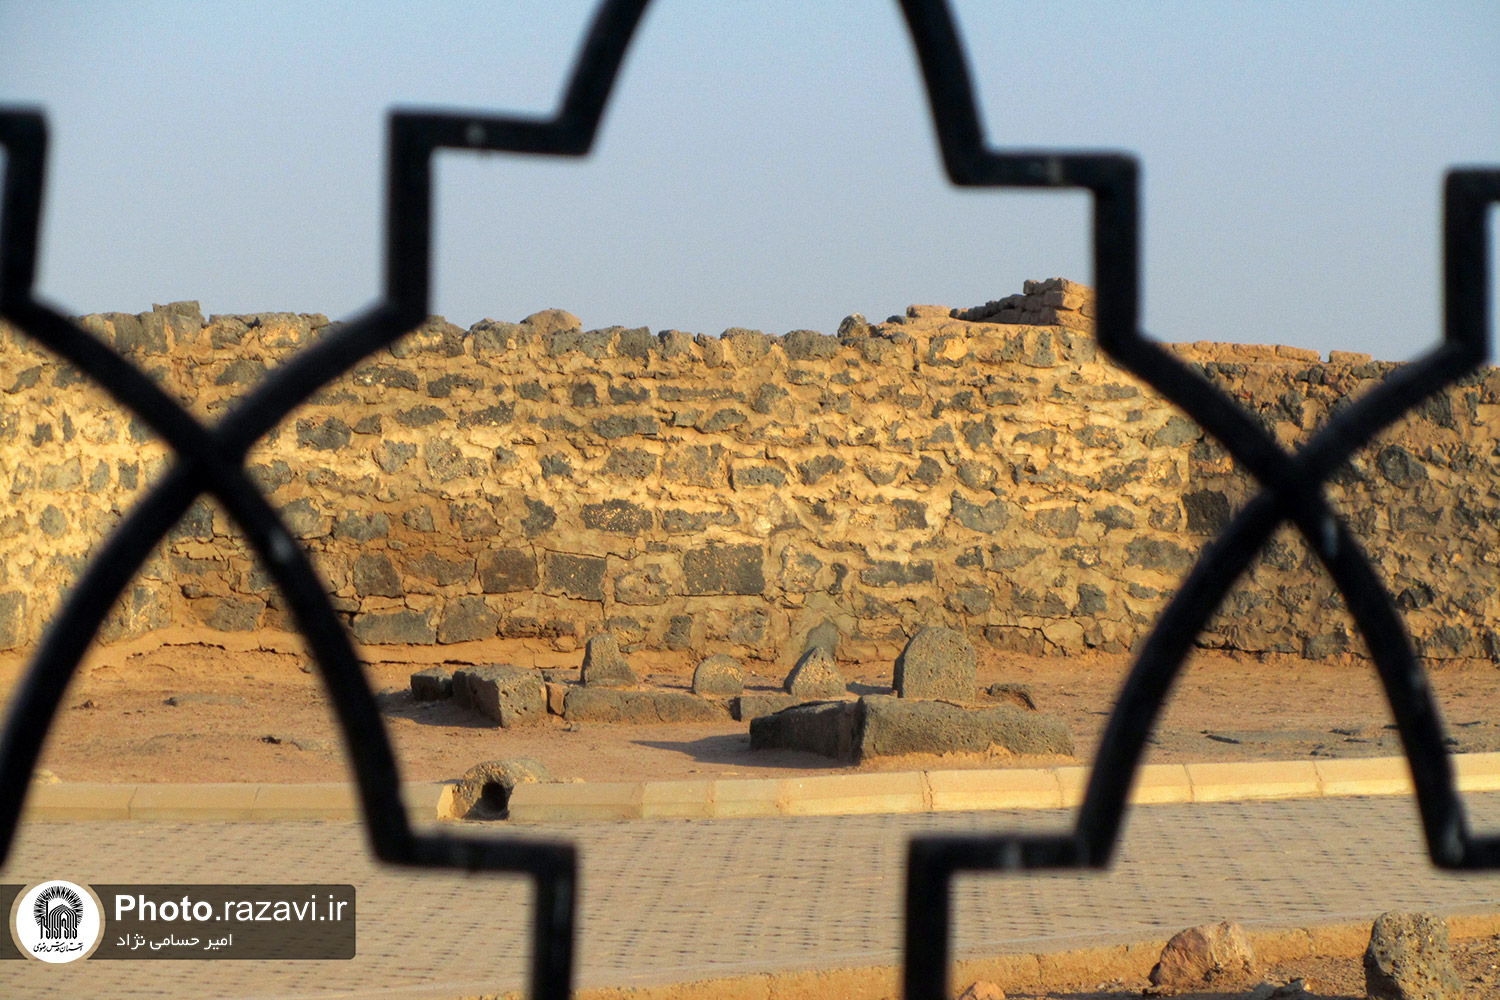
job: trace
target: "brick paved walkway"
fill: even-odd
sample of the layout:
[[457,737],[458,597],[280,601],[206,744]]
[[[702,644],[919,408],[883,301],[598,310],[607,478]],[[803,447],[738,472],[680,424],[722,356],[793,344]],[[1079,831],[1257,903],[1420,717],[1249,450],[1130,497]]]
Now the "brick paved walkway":
[[[912,834],[941,830],[1056,829],[1066,821],[1065,813],[1028,812],[607,823],[525,827],[527,836],[571,836],[583,855],[579,986],[633,985],[802,968],[898,963],[904,846]],[[135,997],[456,997],[516,988],[521,982],[529,890],[519,879],[396,871],[371,864],[358,826],[343,823],[205,824],[106,822],[27,826],[0,882],[29,882],[57,876],[85,882],[348,882],[358,888],[358,958],[345,962],[100,962],[52,968],[33,962],[0,962],[0,994]],[[1500,910],[1500,874],[1457,877],[1430,868],[1410,799],[1387,797],[1136,808],[1119,858],[1109,874],[971,878],[960,884],[957,951],[962,955],[1044,950],[1166,936],[1180,927],[1225,916],[1268,927],[1364,919],[1395,906],[1457,912]],[[1500,793],[1469,796],[1477,827],[1500,828]]]

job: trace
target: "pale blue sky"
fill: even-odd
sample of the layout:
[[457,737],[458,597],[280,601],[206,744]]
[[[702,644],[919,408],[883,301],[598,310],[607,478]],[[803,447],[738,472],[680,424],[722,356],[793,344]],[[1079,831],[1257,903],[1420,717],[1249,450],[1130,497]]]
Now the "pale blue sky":
[[[1080,194],[957,192],[943,178],[913,56],[894,3],[877,0],[656,0],[628,57],[593,155],[582,162],[448,153],[440,160],[435,310],[462,324],[565,306],[593,327],[616,323],[716,333],[728,326],[832,331],[849,311],[879,319],[916,301],[968,306],[1019,290],[1023,278],[1089,278],[1086,198]],[[1500,163],[1500,2],[1015,3],[957,2],[992,145],[1126,150],[1144,162],[1145,328],[1160,339],[1274,342],[1408,358],[1436,338],[1439,319],[1439,191],[1449,163]],[[44,295],[70,311],[145,310],[154,302],[196,297],[208,312],[289,310],[348,315],[374,299],[379,285],[384,113],[392,104],[544,112],[553,108],[594,4],[551,0],[528,3],[100,3],[0,0],[0,103],[43,105],[53,128],[40,279]]]

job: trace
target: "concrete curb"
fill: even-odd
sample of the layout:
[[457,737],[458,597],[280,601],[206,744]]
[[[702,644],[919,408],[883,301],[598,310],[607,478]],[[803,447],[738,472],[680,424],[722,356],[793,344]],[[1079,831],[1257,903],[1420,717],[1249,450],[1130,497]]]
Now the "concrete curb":
[[[520,784],[509,802],[511,822],[534,822],[831,815],[1076,807],[1082,800],[1089,771],[1083,766],[1036,769],[943,770],[841,774],[772,779],[711,779],[649,782]],[[352,784],[151,784],[59,783],[32,785],[22,814],[26,821],[124,820],[195,821],[347,820],[361,819],[356,791]],[[1141,766],[1129,800],[1134,804],[1243,801],[1294,798],[1413,794],[1413,786],[1405,757],[1154,765]],[[401,796],[413,823],[453,818],[453,782],[404,783]],[[1500,753],[1460,754],[1453,757],[1459,792],[1500,791]]]

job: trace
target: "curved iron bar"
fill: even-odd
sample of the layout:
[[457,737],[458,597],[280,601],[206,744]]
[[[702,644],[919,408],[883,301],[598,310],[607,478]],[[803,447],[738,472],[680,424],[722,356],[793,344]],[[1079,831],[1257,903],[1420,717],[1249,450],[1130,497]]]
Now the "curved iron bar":
[[1072,832],[1053,836],[915,837],[909,848],[904,985],[908,998],[935,998],[947,995],[951,878],[958,871],[1104,867],[1112,856],[1128,805],[1129,789],[1150,731],[1196,636],[1278,524],[1289,520],[1302,533],[1337,585],[1374,659],[1412,768],[1417,799],[1430,854],[1440,867],[1500,868],[1500,838],[1472,836],[1456,791],[1435,700],[1390,598],[1352,534],[1331,511],[1321,489],[1326,478],[1358,448],[1422,399],[1474,370],[1486,358],[1488,253],[1484,211],[1500,198],[1500,170],[1454,170],[1445,181],[1445,327],[1443,344],[1391,376],[1328,422],[1298,453],[1288,454],[1252,418],[1190,367],[1137,332],[1138,193],[1133,167],[1104,185],[1070,177],[1060,153],[1050,174],[1037,160],[985,150],[963,52],[945,5],[905,3],[909,24],[918,44],[946,167],[954,184],[1028,186],[1044,173],[1050,181],[1094,191],[1094,259],[1099,311],[1096,339],[1112,358],[1188,413],[1262,484],[1263,490],[1204,553],[1153,629],[1113,710]]
[[384,300],[363,317],[335,330],[276,370],[211,429],[207,430],[136,368],[94,337],[32,298],[45,161],[46,129],[42,115],[29,111],[0,111],[0,142],[7,154],[0,222],[0,314],[87,374],[167,441],[178,457],[173,467],[117,528],[73,590],[43,640],[13,704],[0,745],[0,860],[12,843],[33,769],[67,683],[113,604],[150,552],[198,495],[208,491],[235,518],[283,591],[332,697],[355,773],[372,850],[382,860],[409,865],[528,873],[535,886],[531,975],[532,995],[558,999],[570,995],[577,857],[571,845],[414,833],[400,800],[397,764],[357,656],[307,558],[242,468],[245,455],[254,442],[313,392],[371,353],[414,329],[428,315],[432,157],[440,147],[487,148],[581,156],[589,150],[622,57],[646,3],[636,0],[603,6],[591,27],[558,115],[547,121],[397,112],[391,116],[387,192],[387,264]]

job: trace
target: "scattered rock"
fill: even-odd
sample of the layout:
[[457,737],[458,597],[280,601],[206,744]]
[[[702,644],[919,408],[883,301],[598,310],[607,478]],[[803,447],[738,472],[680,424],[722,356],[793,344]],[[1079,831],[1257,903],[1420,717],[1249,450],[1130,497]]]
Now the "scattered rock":
[[323,752],[331,749],[331,744],[327,740],[299,735],[279,734],[268,734],[262,737],[262,742],[275,745],[288,745],[307,752]]
[[1006,994],[997,984],[986,981],[976,981],[959,996],[958,1000],[1006,1000]]
[[831,655],[823,647],[814,647],[805,652],[783,682],[783,688],[796,699],[803,701],[843,697],[846,690],[846,682],[839,673]]
[[33,771],[31,782],[37,784],[49,784],[58,783],[62,780],[53,772],[46,769],[38,768]]
[[510,796],[516,785],[524,783],[550,783],[555,781],[545,766],[533,758],[522,757],[487,761],[470,768],[455,787],[452,802],[453,815],[458,818],[487,819],[503,819],[507,815]]
[[504,728],[535,724],[547,714],[545,691],[541,677],[536,671],[511,665],[491,665],[466,670],[466,680],[471,707]]
[[915,634],[895,662],[894,685],[898,698],[942,698],[965,702],[974,700],[977,653],[965,635],[952,629],[928,627]]
[[598,687],[634,687],[637,683],[637,677],[619,650],[616,639],[611,634],[592,636],[587,642],[582,665],[582,682],[585,686]]
[[1163,989],[1185,989],[1239,982],[1255,974],[1255,957],[1244,932],[1237,923],[1225,921],[1217,924],[1201,925],[1181,931],[1168,941],[1148,978],[1152,986]]
[[410,675],[410,687],[414,701],[420,702],[435,701],[453,697],[453,679],[449,672],[441,668],[434,667],[418,671]]
[[569,688],[568,684],[545,679],[544,671],[544,684],[546,696],[547,713],[560,716],[564,715],[564,704],[566,694]]
[[230,706],[241,707],[246,705],[246,699],[238,695],[198,692],[171,695],[164,700],[164,704],[176,707],[181,707],[199,705]]
[[1372,1000],[1458,1000],[1463,994],[1449,954],[1449,936],[1446,922],[1430,913],[1389,911],[1380,915],[1373,923],[1370,940],[1363,958],[1367,996]]
[[705,658],[696,666],[692,680],[692,691],[695,695],[704,696],[733,697],[741,694],[744,686],[743,673],[739,661],[730,656],[721,654]]
[[1255,987],[1248,995],[1247,1000],[1312,1000],[1312,995],[1305,980],[1301,978],[1295,978],[1285,983],[1279,984],[1271,982],[1262,983]]
[[989,685],[985,692],[986,696],[992,699],[1013,704],[1032,711],[1038,710],[1029,685],[1014,683],[1006,683],[1002,682]]

